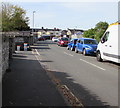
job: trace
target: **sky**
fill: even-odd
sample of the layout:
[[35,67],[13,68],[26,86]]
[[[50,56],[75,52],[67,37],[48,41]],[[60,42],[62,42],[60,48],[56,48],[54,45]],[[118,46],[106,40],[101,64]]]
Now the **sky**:
[[[22,1],[16,0],[18,1],[12,0],[2,0],[4,1],[11,2],[11,4],[17,5],[21,7],[25,10],[26,10],[26,16],[29,17],[29,26],[32,28],[42,28],[40,27],[49,28],[54,28],[65,29],[69,28],[74,29],[79,29],[86,30],[92,28],[94,28],[97,23],[101,21],[103,22],[107,22],[109,24],[118,21],[118,0],[95,0],[83,0],[68,0],[57,0],[59,1],[51,0],[29,0],[25,0],[21,2]],[[34,21],[33,20],[33,13],[34,15]],[[34,23],[34,25],[33,26],[33,21]],[[35,11],[35,13],[32,12]]]

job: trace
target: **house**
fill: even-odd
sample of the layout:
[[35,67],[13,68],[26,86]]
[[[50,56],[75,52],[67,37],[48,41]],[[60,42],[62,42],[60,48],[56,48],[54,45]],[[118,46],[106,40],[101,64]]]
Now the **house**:
[[61,36],[61,29],[53,28],[55,29],[51,29],[45,28],[47,29],[41,28],[43,29],[39,29],[37,33],[38,34],[38,38],[42,36],[49,36],[50,38],[50,39],[55,36],[57,37]]
[[68,29],[67,32],[68,37],[71,38],[81,38],[83,34],[84,30],[78,29]]

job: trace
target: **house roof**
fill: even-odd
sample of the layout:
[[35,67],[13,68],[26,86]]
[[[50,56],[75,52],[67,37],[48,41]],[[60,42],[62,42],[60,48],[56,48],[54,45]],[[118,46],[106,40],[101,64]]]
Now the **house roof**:
[[67,29],[71,31],[71,32],[74,31],[74,32],[79,31],[84,32],[84,30],[78,29]]

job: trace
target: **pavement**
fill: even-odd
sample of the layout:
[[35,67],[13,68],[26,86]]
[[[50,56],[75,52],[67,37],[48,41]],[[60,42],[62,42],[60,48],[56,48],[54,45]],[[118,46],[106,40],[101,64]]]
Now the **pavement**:
[[42,67],[36,58],[34,53],[31,52],[33,51],[18,51],[13,55],[13,59],[10,61],[10,65],[11,71],[9,71],[3,76],[2,87],[2,105],[3,107],[8,106],[67,106],[65,101],[64,101],[63,97],[59,92],[56,87],[56,86],[51,80],[47,74],[47,73]]

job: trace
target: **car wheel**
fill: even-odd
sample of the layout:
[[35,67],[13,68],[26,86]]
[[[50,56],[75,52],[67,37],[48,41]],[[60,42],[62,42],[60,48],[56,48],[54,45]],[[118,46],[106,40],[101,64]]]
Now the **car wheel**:
[[77,47],[76,49],[75,47],[75,52],[78,53]]
[[67,45],[67,50],[69,50],[69,47]]
[[83,53],[83,55],[86,56],[86,50],[84,48]]
[[100,62],[104,60],[101,58],[101,56],[100,52],[99,50],[96,54],[97,61],[101,61]]
[[72,52],[74,50],[72,46],[71,49]]

